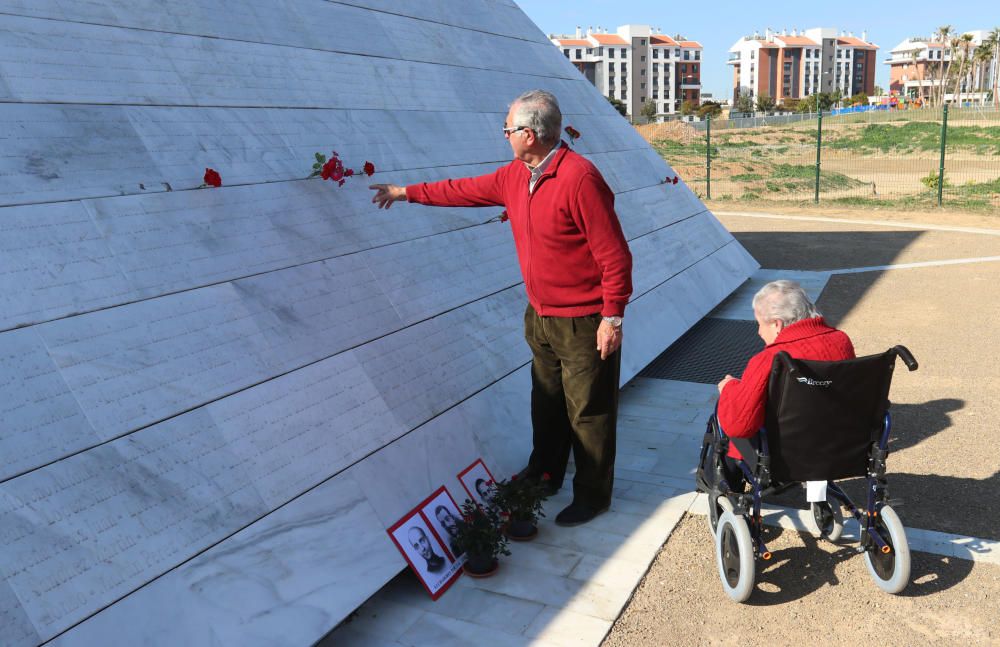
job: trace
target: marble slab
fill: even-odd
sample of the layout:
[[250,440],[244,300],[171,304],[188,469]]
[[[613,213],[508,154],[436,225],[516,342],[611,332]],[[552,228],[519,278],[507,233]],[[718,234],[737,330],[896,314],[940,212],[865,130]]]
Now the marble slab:
[[[315,642],[362,602],[404,566],[403,560],[392,544],[357,484],[348,478],[337,478],[325,483],[165,575],[54,640],[51,644],[68,647],[101,645],[121,647],[155,643],[161,637],[172,645],[234,644],[265,647],[299,647]],[[150,609],[169,609],[170,613],[150,613]]]

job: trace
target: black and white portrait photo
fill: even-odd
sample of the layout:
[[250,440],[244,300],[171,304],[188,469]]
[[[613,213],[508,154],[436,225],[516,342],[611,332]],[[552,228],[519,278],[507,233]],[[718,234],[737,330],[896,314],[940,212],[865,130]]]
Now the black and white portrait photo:
[[471,499],[482,507],[491,505],[491,494],[494,482],[494,478],[481,459],[477,459],[474,463],[458,474],[458,478]]
[[[457,530],[457,514],[454,502],[443,486],[442,486],[388,530],[389,535],[433,599],[438,599],[460,574],[464,557],[456,559],[453,549],[445,544]],[[436,507],[443,507],[448,516],[442,513],[440,519],[432,515]]]
[[444,542],[452,557],[457,560],[462,561],[462,551],[456,544],[461,516],[458,506],[443,486],[428,502],[422,509],[424,516],[430,523]]

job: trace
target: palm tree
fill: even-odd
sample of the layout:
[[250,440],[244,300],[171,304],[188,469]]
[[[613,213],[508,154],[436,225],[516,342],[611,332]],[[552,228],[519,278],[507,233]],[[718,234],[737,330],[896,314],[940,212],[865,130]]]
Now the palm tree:
[[962,83],[966,78],[966,67],[971,61],[971,56],[970,49],[973,44],[973,37],[971,33],[966,33],[952,40],[953,52],[958,53],[960,50],[961,55],[959,59],[959,68],[955,77],[955,81],[953,95],[958,106],[961,106],[962,88]]
[[953,28],[949,25],[945,25],[939,27],[935,35],[937,39],[941,44],[941,57],[938,61],[937,65],[938,75],[936,91],[937,95],[936,103],[942,106],[944,101],[945,73],[944,47],[949,41],[953,33]]
[[976,48],[973,54],[973,87],[978,94],[980,99],[980,105],[985,103],[986,90],[985,86],[988,78],[989,64],[993,56],[993,44],[986,40]]
[[1000,93],[998,93],[998,86],[1000,86],[1000,27],[995,27],[990,33],[987,40],[992,43],[993,48],[992,65],[992,74],[993,86],[992,90],[993,100],[995,108],[1000,109]]
[[923,96],[923,71],[918,62],[920,51],[920,49],[915,49],[910,52],[914,68],[914,72],[917,74],[918,78],[917,95],[920,99],[922,105],[925,99]]

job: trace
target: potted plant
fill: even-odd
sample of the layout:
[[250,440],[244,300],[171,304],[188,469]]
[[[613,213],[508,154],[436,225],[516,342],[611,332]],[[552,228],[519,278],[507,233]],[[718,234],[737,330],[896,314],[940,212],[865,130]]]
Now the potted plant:
[[465,553],[467,559],[462,569],[471,577],[487,577],[496,572],[499,564],[498,555],[510,555],[507,545],[507,540],[502,531],[503,520],[500,515],[504,514],[493,506],[482,507],[467,498],[461,507],[462,517],[458,525],[458,533],[455,539],[456,546]]
[[510,516],[505,529],[507,536],[516,541],[526,541],[535,537],[538,531],[537,526],[538,518],[544,516],[542,509],[550,491],[550,475],[544,472],[539,479],[525,478],[518,479],[517,475],[512,476],[509,480],[497,482],[495,486],[495,495],[493,501],[497,508]]

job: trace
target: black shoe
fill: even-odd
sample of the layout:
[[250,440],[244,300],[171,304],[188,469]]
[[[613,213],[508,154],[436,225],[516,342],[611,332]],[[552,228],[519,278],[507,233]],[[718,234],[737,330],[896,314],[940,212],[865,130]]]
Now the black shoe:
[[579,525],[586,523],[609,509],[609,505],[602,508],[596,509],[580,504],[573,502],[556,516],[555,523],[561,526],[567,527]]

